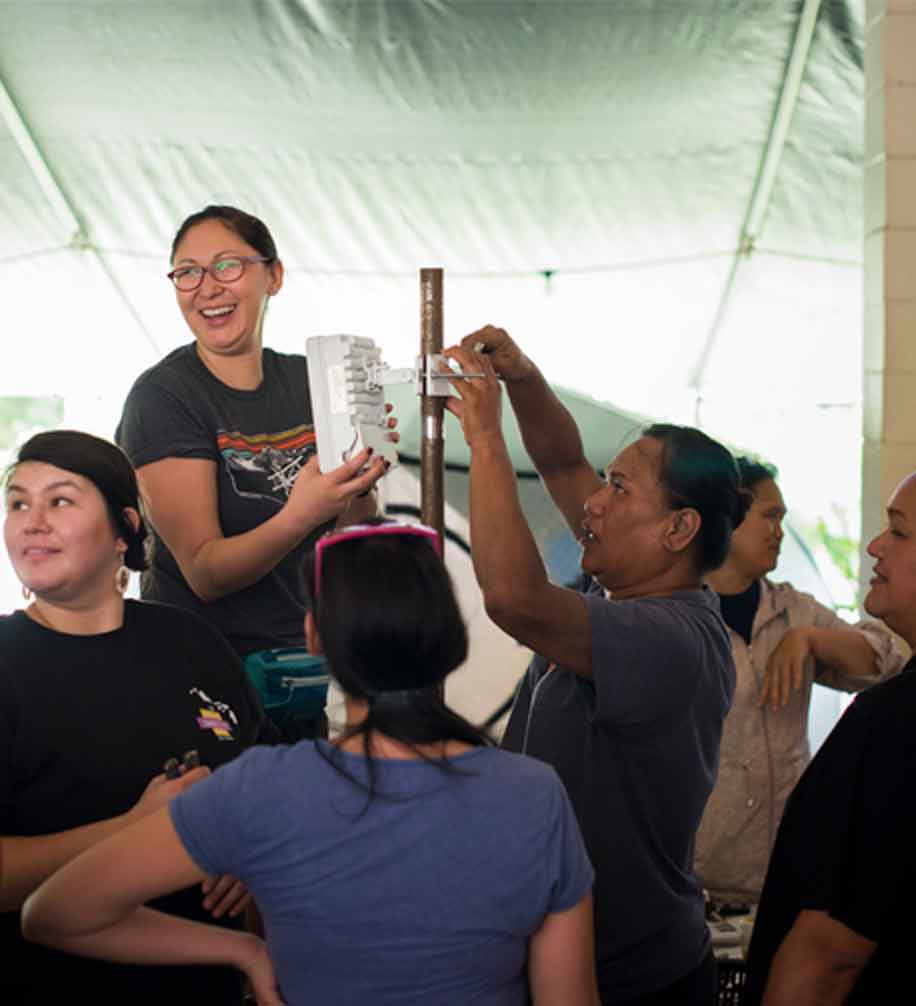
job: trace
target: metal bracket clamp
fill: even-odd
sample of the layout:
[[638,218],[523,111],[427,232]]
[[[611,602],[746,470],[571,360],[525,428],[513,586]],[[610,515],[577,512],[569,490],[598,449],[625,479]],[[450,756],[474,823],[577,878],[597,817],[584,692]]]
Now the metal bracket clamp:
[[425,367],[423,357],[418,357],[417,366],[417,385],[419,394],[421,382],[425,382],[425,394],[435,397],[449,397],[453,394],[451,386],[451,382],[456,379],[462,379],[481,378],[487,376],[482,372],[462,372],[456,362],[442,354],[428,354],[425,360]]
[[368,389],[373,390],[392,385],[413,383],[418,394],[425,394],[434,397],[449,397],[452,393],[450,382],[456,379],[466,379],[486,376],[481,372],[462,372],[452,360],[443,354],[429,354],[425,357],[419,356],[413,368],[390,368],[382,363],[369,363],[366,372],[366,382]]
[[371,391],[387,386],[412,383],[418,380],[416,368],[391,368],[381,362],[369,364],[367,368],[367,375],[366,382]]

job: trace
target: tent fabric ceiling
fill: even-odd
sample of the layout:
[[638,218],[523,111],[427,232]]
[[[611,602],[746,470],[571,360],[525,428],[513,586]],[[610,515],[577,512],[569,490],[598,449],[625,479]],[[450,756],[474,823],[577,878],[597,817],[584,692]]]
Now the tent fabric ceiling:
[[[0,290],[13,308],[17,338],[4,340],[8,360],[0,391],[61,392],[95,372],[120,396],[139,371],[187,337],[163,278],[171,235],[182,217],[212,201],[240,204],[269,221],[287,267],[287,288],[272,306],[268,342],[296,352],[314,331],[355,331],[374,336],[396,366],[416,350],[418,267],[445,266],[447,336],[491,320],[519,328],[551,377],[636,411],[670,415],[687,410],[690,383],[719,311],[768,139],[801,15],[798,0],[630,0],[335,2],[316,0],[83,3],[9,0],[0,5],[0,81],[82,228],[78,237],[46,195],[15,136],[16,122],[0,123]],[[739,269],[703,379],[705,395],[734,382],[734,368],[755,361],[752,394],[849,402],[859,385],[863,6],[861,0],[822,1],[762,231]],[[589,365],[608,350],[614,366]],[[787,381],[786,356],[799,362]]]

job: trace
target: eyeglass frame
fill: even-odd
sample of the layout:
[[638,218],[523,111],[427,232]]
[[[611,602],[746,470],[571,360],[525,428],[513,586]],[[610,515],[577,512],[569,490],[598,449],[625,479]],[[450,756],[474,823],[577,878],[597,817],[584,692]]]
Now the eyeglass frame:
[[424,524],[412,524],[396,522],[375,524],[361,524],[351,525],[340,530],[327,532],[317,540],[314,551],[315,555],[314,575],[315,585],[315,601],[320,595],[320,586],[322,562],[325,551],[330,547],[345,541],[364,539],[380,536],[399,535],[409,537],[422,537],[429,541],[439,558],[443,557],[441,536],[437,530]]
[[[204,267],[197,264],[191,265],[178,266],[166,274],[167,278],[172,282],[176,290],[180,292],[193,292],[202,286],[205,275],[209,274],[217,283],[234,283],[241,279],[244,274],[246,265],[259,262],[270,264],[276,261],[276,256],[250,255],[245,256],[239,255],[224,255]],[[218,263],[227,260],[238,261],[242,263],[242,271],[238,276],[230,280],[223,279],[214,272],[214,266]],[[195,286],[186,288],[179,287],[174,276],[181,271],[194,268],[201,268],[200,280]]]

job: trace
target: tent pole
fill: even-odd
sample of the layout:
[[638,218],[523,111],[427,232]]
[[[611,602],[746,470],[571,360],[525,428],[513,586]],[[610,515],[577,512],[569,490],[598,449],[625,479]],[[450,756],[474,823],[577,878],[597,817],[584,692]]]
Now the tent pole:
[[444,473],[443,426],[444,398],[428,394],[427,373],[430,356],[441,353],[443,346],[443,270],[439,268],[424,268],[420,270],[421,388],[421,518],[424,523],[438,531],[444,543]]
[[804,0],[789,60],[787,64],[779,99],[773,118],[741,230],[738,246],[705,342],[691,377],[690,385],[695,391],[698,411],[705,375],[732,297],[741,265],[750,259],[760,236],[797,102],[817,21],[821,0]]
[[51,207],[58,220],[68,233],[68,239],[71,249],[89,252],[91,261],[107,283],[113,289],[156,354],[157,358],[161,355],[161,349],[101,253],[91,242],[84,225],[50,167],[45,156],[35,141],[24,117],[15,103],[0,74],[0,119],[9,130],[32,175]]

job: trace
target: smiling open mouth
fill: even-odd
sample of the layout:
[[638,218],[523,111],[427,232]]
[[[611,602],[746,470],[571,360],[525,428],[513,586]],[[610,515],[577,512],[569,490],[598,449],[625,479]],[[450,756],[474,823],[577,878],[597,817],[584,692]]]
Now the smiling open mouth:
[[206,318],[219,318],[233,313],[236,308],[236,305],[227,305],[222,307],[210,308],[201,309],[200,313]]

